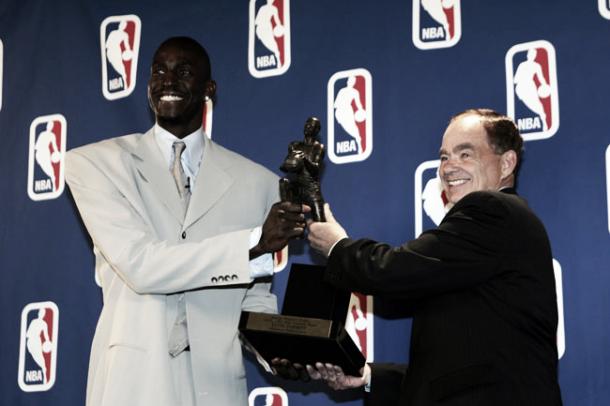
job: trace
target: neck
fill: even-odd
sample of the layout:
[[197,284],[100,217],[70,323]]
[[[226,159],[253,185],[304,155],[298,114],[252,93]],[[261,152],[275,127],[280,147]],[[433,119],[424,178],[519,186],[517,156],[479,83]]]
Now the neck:
[[498,190],[500,190],[506,188],[514,188],[514,175],[512,174],[507,177],[501,180],[500,184],[497,189]]
[[180,120],[165,119],[161,117],[156,118],[158,125],[172,134],[177,138],[182,139],[197,130],[202,127],[202,114],[198,114],[187,122]]

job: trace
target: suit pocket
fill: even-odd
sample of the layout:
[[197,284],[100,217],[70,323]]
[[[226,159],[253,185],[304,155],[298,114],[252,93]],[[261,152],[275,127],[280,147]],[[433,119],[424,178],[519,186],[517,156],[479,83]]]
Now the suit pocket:
[[107,349],[106,360],[106,378],[103,384],[103,396],[102,405],[106,406],[131,405],[138,405],[138,390],[134,390],[142,385],[141,380],[141,373],[147,369],[147,360],[148,356],[147,351],[139,347],[131,345],[113,344]]
[[458,369],[432,380],[430,384],[431,398],[438,402],[458,395],[462,395],[471,392],[477,391],[481,388],[492,385],[497,382],[496,372],[491,364],[479,364]]

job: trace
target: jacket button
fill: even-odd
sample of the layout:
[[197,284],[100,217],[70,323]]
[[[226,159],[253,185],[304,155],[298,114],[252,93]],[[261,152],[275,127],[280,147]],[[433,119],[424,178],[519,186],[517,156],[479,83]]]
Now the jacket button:
[[182,239],[186,239],[186,233],[184,230],[181,235]]

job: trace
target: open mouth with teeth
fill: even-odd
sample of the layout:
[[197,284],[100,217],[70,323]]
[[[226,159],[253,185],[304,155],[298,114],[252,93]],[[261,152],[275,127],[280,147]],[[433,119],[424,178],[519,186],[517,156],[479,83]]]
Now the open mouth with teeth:
[[179,101],[183,100],[183,97],[176,95],[162,95],[159,99],[160,101],[165,102],[170,102]]
[[450,186],[459,186],[465,184],[470,179],[463,178],[462,179],[458,179],[448,180],[447,183]]

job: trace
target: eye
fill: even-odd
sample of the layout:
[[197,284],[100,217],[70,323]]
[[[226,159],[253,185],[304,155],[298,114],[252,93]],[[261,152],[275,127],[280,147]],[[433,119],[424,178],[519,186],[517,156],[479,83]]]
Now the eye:
[[178,75],[183,78],[187,78],[191,76],[192,74],[191,70],[188,68],[180,68],[178,72]]
[[460,158],[463,159],[467,159],[471,157],[471,153],[467,151],[464,151],[460,153]]
[[162,67],[156,66],[152,68],[151,74],[154,76],[161,75],[165,73],[165,71]]
[[444,162],[448,160],[448,156],[443,154],[442,156],[441,154],[439,158],[441,162]]

